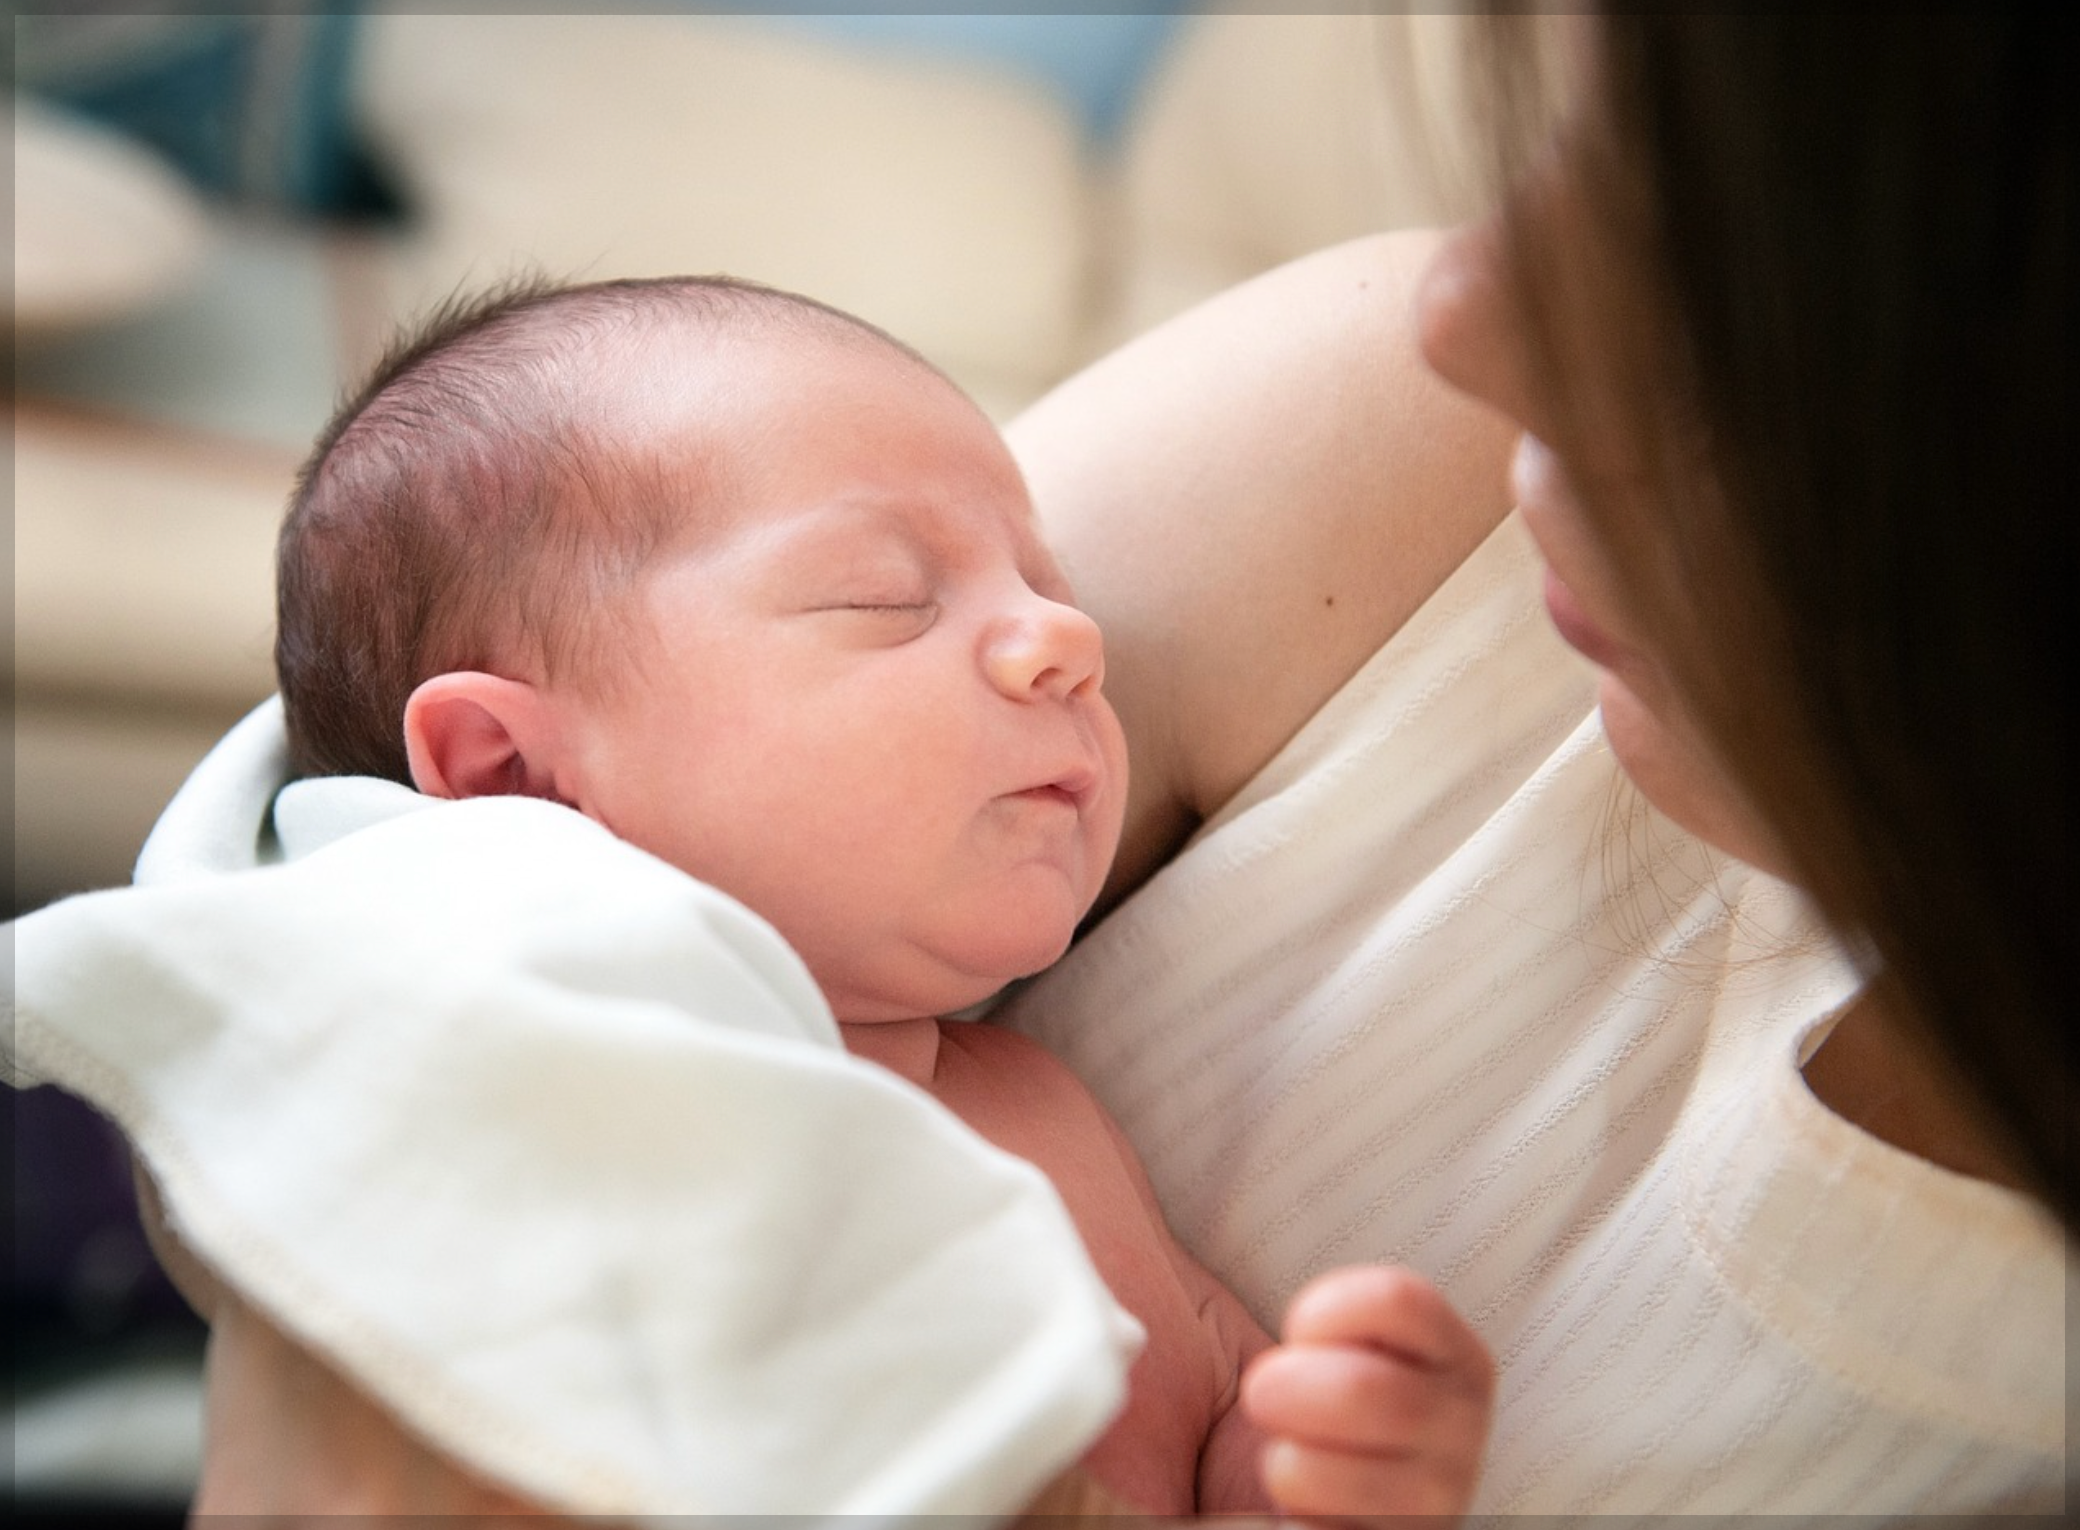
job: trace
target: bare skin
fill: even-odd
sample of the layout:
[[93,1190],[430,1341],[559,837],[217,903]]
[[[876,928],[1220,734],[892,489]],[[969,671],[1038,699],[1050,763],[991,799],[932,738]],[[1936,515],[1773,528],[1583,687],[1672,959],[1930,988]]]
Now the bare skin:
[[[1121,852],[1099,903],[1100,912],[1144,881],[1195,827],[1253,775],[1446,578],[1506,513],[1507,427],[1433,378],[1418,353],[1409,300],[1435,240],[1410,234],[1357,242],[1282,268],[1169,325],[1068,382],[1009,432],[1044,528],[1083,605],[1107,630],[1108,682],[1135,761]],[[313,1356],[196,1273],[189,1294],[214,1325],[209,1365],[210,1446],[198,1512],[329,1513],[476,1512],[502,1518],[527,1507],[437,1455]],[[1409,1369],[1464,1360],[1415,1347],[1362,1356],[1347,1383],[1381,1410],[1340,1434],[1291,1400],[1313,1390],[1293,1374],[1264,1384],[1262,1406],[1296,1445],[1272,1470],[1297,1506],[1367,1453],[1421,1452],[1487,1403],[1493,1380],[1482,1366],[1467,1366],[1468,1385],[1413,1413],[1390,1407]],[[1355,1338],[1423,1311],[1419,1290],[1365,1285],[1331,1289],[1286,1337],[1316,1343],[1330,1364],[1348,1364]],[[1425,1461],[1400,1512],[1420,1513],[1469,1490],[1479,1455],[1459,1449]],[[1035,1513],[1106,1510],[1109,1502],[1073,1471],[1032,1506]]]
[[1951,1171],[2027,1193],[2029,1187],[1993,1128],[1961,1100],[1944,1066],[1930,1054],[1926,1043],[1898,1027],[1879,1000],[1868,996],[1850,1007],[1801,1070],[1807,1086],[1827,1108],[1878,1139]]
[[1416,283],[1439,241],[1430,234],[1395,234],[1339,246],[1262,276],[1112,354],[1054,391],[1008,429],[1051,545],[1084,606],[1108,633],[1108,694],[1125,727],[1134,766],[1122,846],[1098,908],[1107,908],[1147,878],[1204,819],[1226,802],[1442,583],[1509,511],[1505,469],[1514,432],[1501,418],[1440,382],[1420,357],[1411,305]]
[[[1591,532],[1577,496],[1583,481],[1628,481],[1638,446],[1609,432],[1580,449],[1596,460],[1568,463],[1538,440],[1554,431],[1562,412],[1526,351],[1527,318],[1515,308],[1493,224],[1474,224],[1442,242],[1418,293],[1417,316],[1425,356],[1438,374],[1493,408],[1524,434],[1513,450],[1512,477],[1521,514],[1548,565],[1546,601],[1562,636],[1598,666],[1600,714],[1614,754],[1634,785],[1669,818],[1728,854],[1781,877],[1794,873],[1763,807],[1746,799],[1716,759],[1660,660],[1638,636],[1631,594]],[[2018,1189],[2023,1187],[1993,1129],[1975,1113],[1941,1063],[1885,1011],[1881,999],[1868,993],[1845,1011],[1803,1071],[1819,1102],[1878,1139],[1953,1171]],[[1561,184],[1532,199],[1531,212],[1556,250],[1591,250],[1599,233]],[[1593,355],[1602,313],[1580,304],[1555,316],[1567,332],[1565,347]],[[1594,418],[1578,393],[1572,405]]]
[[[921,1020],[840,1026],[847,1048],[916,1083],[991,1142],[1039,1167],[1057,1187],[1099,1272],[1113,1294],[1146,1328],[1150,1340],[1134,1364],[1125,1410],[1083,1460],[1090,1475],[1128,1503],[1169,1513],[1268,1511],[1258,1465],[1266,1438],[1241,1404],[1242,1369],[1272,1343],[1247,1310],[1170,1235],[1145,1172],[1130,1145],[1079,1079],[1034,1042],[1000,1027]],[[1483,1431],[1477,1420],[1468,1432],[1477,1440]]]
[[[1272,1340],[1170,1234],[1133,1150],[1081,1081],[1027,1040],[989,1027],[940,1025],[935,1016],[968,1007],[1054,959],[1102,888],[1125,805],[1125,740],[1103,692],[1103,640],[1044,547],[1021,475],[998,433],[965,397],[897,352],[787,338],[726,344],[664,322],[644,331],[642,353],[674,380],[665,391],[590,377],[639,454],[690,497],[719,474],[731,483],[717,510],[688,514],[621,597],[629,620],[604,655],[616,679],[535,668],[528,652],[421,682],[402,718],[415,786],[436,798],[523,793],[552,797],[758,911],[808,964],[852,1048],[921,1087],[989,1140],[1043,1169],[1063,1197],[1111,1290],[1148,1331],[1122,1411],[1083,1459],[1097,1481],[1150,1513],[1253,1512],[1270,1508],[1259,1468],[1268,1437],[1241,1402],[1240,1373]],[[1354,1283],[1353,1321],[1308,1337],[1280,1361],[1288,1401],[1312,1376],[1348,1395],[1351,1371],[1380,1370],[1383,1397],[1406,1383],[1445,1402],[1418,1410],[1446,1428],[1432,1438],[1334,1429],[1301,1406],[1292,1447],[1354,1455],[1319,1492],[1289,1469],[1311,1510],[1359,1518],[1412,1501],[1462,1507],[1487,1426],[1487,1358],[1478,1341],[1422,1288]]]
[[[1327,252],[1260,280],[1099,364],[1039,405],[1010,432],[1052,544],[1085,605],[1109,632],[1108,686],[1136,762],[1123,847],[1099,908],[1123,898],[1268,758],[1436,587],[1503,515],[1512,426],[1438,382],[1419,357],[1409,299],[1436,240],[1396,235]],[[525,1507],[438,1458],[309,1355],[192,1272],[183,1287],[215,1324],[210,1365],[212,1444],[199,1511],[358,1512],[455,1506],[499,1516]],[[1866,1004],[1853,1011],[1805,1068],[1818,1097],[1866,1129],[1930,1160],[1993,1180],[2012,1178],[1924,1063],[1889,1042],[1882,1016]],[[1029,1506],[1034,1517],[1121,1512],[1120,1505],[1072,1469]],[[1495,404],[1521,418],[1523,401],[1486,389]],[[184,1263],[161,1233],[162,1256]]]

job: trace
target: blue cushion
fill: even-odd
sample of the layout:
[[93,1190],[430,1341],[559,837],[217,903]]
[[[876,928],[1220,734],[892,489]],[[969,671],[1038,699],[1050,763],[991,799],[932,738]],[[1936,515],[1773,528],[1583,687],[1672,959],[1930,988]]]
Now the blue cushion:
[[260,13],[215,15],[66,13],[17,16],[15,84],[150,144],[204,190],[226,200],[267,205],[299,212],[338,213],[379,210],[381,199],[350,132],[345,95],[356,19],[340,14]]
[[[15,84],[150,143],[203,189],[226,199],[328,215],[382,213],[396,210],[352,131],[347,88],[359,20],[351,14],[257,12],[221,15],[68,13],[17,16]],[[864,47],[994,63],[1038,81],[1067,102],[1096,142],[1112,138],[1189,5],[1182,0],[1158,0],[1131,14],[864,14],[836,7],[808,14],[759,5],[728,9]]]
[[730,9],[767,14],[772,21],[867,46],[992,62],[1035,79],[1062,97],[1077,113],[1087,132],[1099,142],[1110,140],[1131,108],[1149,70],[1161,55],[1183,15],[1194,8],[1183,0],[1159,0],[1134,12],[1079,14],[861,14],[837,7],[813,13],[783,12],[760,5]]

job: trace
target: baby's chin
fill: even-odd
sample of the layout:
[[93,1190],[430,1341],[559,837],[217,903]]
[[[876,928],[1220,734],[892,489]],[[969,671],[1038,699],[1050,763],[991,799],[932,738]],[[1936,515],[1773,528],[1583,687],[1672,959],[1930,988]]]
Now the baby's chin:
[[1076,929],[1073,922],[1060,929],[1018,931],[1019,939],[992,941],[987,950],[916,951],[894,971],[838,977],[822,985],[838,1020],[846,1024],[872,1024],[929,1016],[955,1016],[987,1004],[1012,983],[1048,968],[1066,952]]

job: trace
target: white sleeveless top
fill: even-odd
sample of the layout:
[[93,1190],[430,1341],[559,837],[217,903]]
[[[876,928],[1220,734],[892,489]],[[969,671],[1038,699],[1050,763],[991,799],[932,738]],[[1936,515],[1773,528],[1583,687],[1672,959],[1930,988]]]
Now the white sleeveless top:
[[1595,713],[1592,674],[1552,633],[1537,600],[1537,560],[1513,517],[1177,858],[1047,973],[1010,999],[998,1015],[1056,1050],[1091,1083],[1141,1151],[1181,1238],[1273,1328],[1286,1301],[1311,1274],[1351,1261],[1404,1261],[1439,1282],[1495,1350],[1500,1372],[1498,1415],[1478,1510],[1490,1513],[1860,1513],[2061,1507],[2065,1469],[2064,1239],[2024,1197],[1932,1167],[1862,1133],[1817,1104],[1797,1070],[1858,981],[1788,888],[1711,852],[1644,806],[1616,769]]

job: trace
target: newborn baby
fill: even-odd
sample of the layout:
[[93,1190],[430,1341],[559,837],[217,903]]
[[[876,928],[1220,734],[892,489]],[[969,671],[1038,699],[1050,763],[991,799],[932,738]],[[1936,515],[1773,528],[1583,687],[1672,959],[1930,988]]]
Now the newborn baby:
[[1036,1044],[983,1023],[944,1020],[1059,957],[1099,892],[1121,829],[1127,769],[1122,731],[1102,693],[1104,645],[1043,546],[1018,470],[988,419],[933,367],[876,329],[808,300],[721,278],[523,287],[445,312],[391,358],[330,426],[306,468],[281,543],[278,666],[292,749],[301,773],[383,775],[440,798],[522,794],[562,803],[758,912],[798,951],[829,1002],[848,1049],[925,1090],[976,1131],[1049,1175],[1113,1294],[1148,1330],[1124,1409],[1084,1463],[1099,1485],[1155,1513],[1258,1511],[1278,1503],[1341,1517],[1463,1505],[1486,1426],[1487,1360],[1477,1340],[1426,1285],[1404,1271],[1339,1271],[1296,1301],[1282,1347],[1171,1236],[1131,1147],[1081,1083]]

